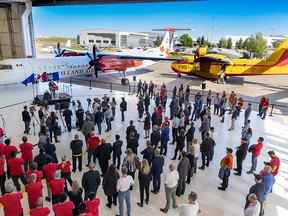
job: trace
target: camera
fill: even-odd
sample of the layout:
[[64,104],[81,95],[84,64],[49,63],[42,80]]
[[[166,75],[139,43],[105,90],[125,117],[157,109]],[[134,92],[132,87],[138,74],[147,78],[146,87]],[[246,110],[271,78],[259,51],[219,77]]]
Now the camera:
[[29,111],[32,115],[33,117],[35,110],[36,112],[36,110],[35,106],[30,106],[29,109]]

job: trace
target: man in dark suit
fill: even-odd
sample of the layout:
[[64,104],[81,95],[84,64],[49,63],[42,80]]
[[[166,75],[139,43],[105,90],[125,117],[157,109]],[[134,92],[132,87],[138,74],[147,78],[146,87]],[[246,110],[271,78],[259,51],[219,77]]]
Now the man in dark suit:
[[102,174],[101,176],[104,176],[108,168],[109,164],[109,160],[111,159],[112,147],[110,143],[108,143],[103,139],[102,138],[101,143],[97,148],[97,153],[98,159]]
[[159,193],[161,184],[161,174],[163,171],[164,160],[163,156],[161,156],[159,151],[157,148],[155,151],[155,155],[152,161],[151,172],[153,180],[153,188],[152,193],[156,194]]
[[84,199],[86,200],[88,199],[88,195],[92,192],[97,193],[97,190],[101,182],[100,175],[100,173],[96,170],[95,169],[95,165],[94,163],[90,163],[89,166],[89,171],[88,171],[83,174],[82,181],[82,187],[84,188],[84,192],[85,194]]
[[22,112],[22,120],[24,123],[25,128],[24,131],[25,134],[29,134],[30,129],[30,125],[31,119],[30,114],[29,114],[27,106],[24,106],[24,110]]
[[200,149],[202,160],[202,166],[198,168],[201,169],[205,170],[205,166],[209,167],[209,164],[213,150],[214,144],[215,146],[215,141],[210,137],[209,133],[206,133],[206,136],[203,141],[200,145]]
[[[118,170],[120,167],[120,161],[122,152],[122,148],[123,142],[124,141],[120,140],[120,135],[116,134],[115,137],[116,141],[113,144],[112,148],[113,154],[112,153],[113,161],[113,166],[114,164],[117,168]],[[116,164],[116,159],[117,161],[117,167]]]
[[149,141],[146,142],[146,148],[140,153],[143,155],[143,159],[146,159],[149,163],[150,166],[154,157],[154,149]]

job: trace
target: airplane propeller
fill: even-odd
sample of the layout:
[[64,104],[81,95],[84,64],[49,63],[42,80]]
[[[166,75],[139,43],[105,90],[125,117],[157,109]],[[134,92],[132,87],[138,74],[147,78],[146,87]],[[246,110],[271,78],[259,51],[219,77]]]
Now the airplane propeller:
[[57,44],[56,49],[54,49],[54,53],[57,55],[54,57],[62,57],[64,54],[66,50],[65,49],[61,50],[60,45],[60,44],[58,41]]
[[96,78],[98,77],[98,69],[99,59],[101,58],[97,57],[97,49],[95,45],[93,45],[93,49],[92,50],[93,58],[88,52],[87,55],[90,59],[89,65],[91,66],[88,69],[88,70],[92,68],[94,65],[94,69]]

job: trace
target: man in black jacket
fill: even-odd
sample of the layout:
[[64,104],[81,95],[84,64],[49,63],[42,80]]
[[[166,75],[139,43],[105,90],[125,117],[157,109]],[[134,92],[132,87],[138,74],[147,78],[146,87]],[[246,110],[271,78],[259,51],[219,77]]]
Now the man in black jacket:
[[209,167],[210,158],[212,154],[213,148],[214,144],[215,146],[215,141],[210,137],[209,133],[206,133],[206,137],[205,138],[200,145],[200,149],[202,160],[202,166],[198,168],[201,169],[205,170],[205,166]]
[[187,147],[186,151],[188,152],[188,147],[191,145],[194,138],[195,129],[194,124],[195,123],[191,122],[191,126],[187,131],[185,137],[186,135],[186,147]]
[[27,106],[24,106],[24,110],[22,112],[22,120],[24,123],[24,128],[25,126],[24,132],[25,134],[29,134],[30,129],[30,125],[31,119],[30,115],[27,109],[28,109]]
[[186,179],[188,175],[189,170],[191,169],[191,165],[189,159],[187,157],[186,152],[182,151],[181,154],[181,159],[179,163],[178,162],[177,170],[179,174],[178,186],[176,191],[176,195],[180,197],[180,196],[184,194],[186,185]]
[[260,216],[264,215],[263,202],[264,204],[265,198],[265,187],[263,183],[262,182],[262,177],[259,175],[254,175],[255,177],[255,183],[254,185],[250,187],[249,192],[246,198],[246,202],[245,206],[248,205],[248,196],[251,194],[255,194],[257,196],[257,200],[259,201],[261,207],[260,208]]
[[134,125],[133,126],[133,122],[131,119],[130,124],[131,125],[127,127],[126,132],[127,146],[127,150],[128,148],[132,149],[132,150],[137,156],[137,149],[139,144],[138,143],[139,135]]
[[68,108],[66,108],[63,112],[63,114],[65,122],[68,132],[71,132],[72,128],[72,115],[73,115],[72,111]]
[[40,148],[39,153],[36,157],[35,155],[34,162],[37,163],[37,168],[38,170],[42,170],[44,165],[48,164],[49,162],[53,161],[53,157],[52,159],[51,156],[45,153],[43,149],[41,149]]
[[122,97],[122,100],[120,104],[121,118],[122,123],[124,120],[125,122],[125,115],[124,114],[126,110],[127,112],[127,102],[126,102],[124,97]]
[[103,139],[102,138],[101,143],[97,148],[97,151],[98,159],[102,174],[101,176],[104,176],[108,168],[109,164],[109,160],[111,159],[112,147],[110,143],[108,143]]
[[154,150],[150,142],[148,141],[147,140],[146,145],[147,147],[140,153],[143,155],[143,159],[146,159],[149,163],[150,166],[154,157]]
[[247,155],[248,147],[248,145],[245,140],[241,140],[241,142],[240,146],[237,147],[236,155],[236,159],[237,167],[238,168],[234,169],[236,171],[235,175],[241,176],[242,172],[242,166],[243,162],[245,159]]
[[78,168],[81,173],[82,169],[82,150],[83,144],[82,140],[79,139],[79,135],[76,134],[74,137],[74,141],[73,139],[70,144],[70,148],[72,151],[72,156],[73,172],[76,172],[77,166],[77,159],[78,161]]
[[98,132],[101,136],[102,126],[102,122],[104,118],[104,115],[102,111],[101,112],[101,107],[98,107],[94,117],[95,125],[96,123],[98,130]]
[[[113,165],[117,167],[117,168],[118,170],[120,167],[120,163],[121,163],[120,161],[122,152],[122,148],[123,142],[124,141],[120,140],[120,135],[116,134],[115,137],[116,141],[113,144],[112,148],[113,154],[112,153],[113,159]],[[116,159],[117,161],[117,166],[116,165]]]
[[82,181],[82,187],[84,188],[84,192],[85,194],[84,199],[86,200],[88,199],[88,195],[92,192],[96,194],[97,192],[97,190],[101,182],[99,171],[95,170],[95,165],[94,163],[90,163],[89,166],[89,171],[88,171],[83,174]]
[[46,143],[48,144],[44,145],[44,150],[53,160],[53,162],[58,163],[58,161],[56,151],[56,147],[55,145],[51,143]]
[[150,136],[150,140],[151,144],[154,148],[155,149],[157,149],[160,141],[161,139],[160,131],[157,125],[153,125],[153,130]]
[[164,158],[164,157],[160,155],[160,153],[158,149],[155,150],[155,155],[152,161],[151,170],[151,172],[153,180],[153,188],[152,193],[156,194],[159,193],[161,184],[161,173],[163,172]]

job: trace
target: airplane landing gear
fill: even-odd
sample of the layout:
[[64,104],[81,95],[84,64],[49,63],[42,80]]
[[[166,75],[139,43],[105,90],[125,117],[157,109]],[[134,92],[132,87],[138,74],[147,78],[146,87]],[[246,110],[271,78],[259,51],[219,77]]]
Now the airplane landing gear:
[[123,76],[121,80],[121,85],[128,85],[129,84],[129,80],[130,79],[126,78],[126,73],[127,72],[123,71]]
[[224,71],[222,71],[218,79],[217,78],[217,83],[220,84],[225,84],[227,79],[226,75],[225,75]]

